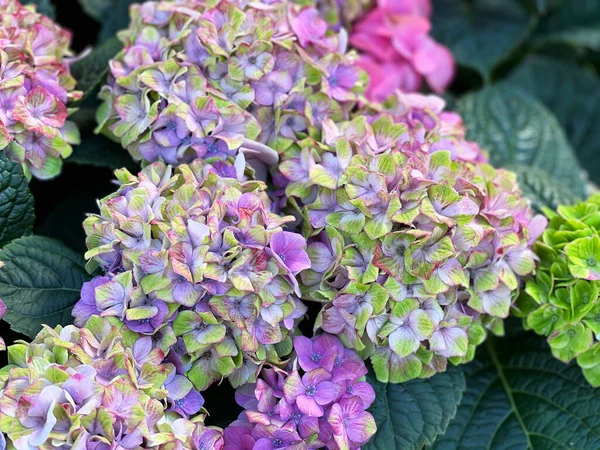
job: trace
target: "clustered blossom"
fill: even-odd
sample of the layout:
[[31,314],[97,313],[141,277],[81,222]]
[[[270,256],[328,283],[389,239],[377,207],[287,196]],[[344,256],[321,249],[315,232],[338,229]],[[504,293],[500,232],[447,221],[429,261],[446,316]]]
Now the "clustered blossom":
[[0,0],[0,102],[0,150],[4,150],[9,158],[22,164],[26,175],[44,179],[51,178],[60,172],[63,158],[70,156],[72,149],[71,145],[79,143],[79,135],[74,123],[67,121],[67,102],[81,97],[81,92],[75,91],[75,80],[70,74],[67,58],[72,54],[69,48],[71,36],[69,32],[61,28],[50,19],[36,12],[34,6],[23,6],[16,0]]
[[[339,336],[347,347],[356,349],[366,358],[370,356],[379,380],[398,382],[444,370],[448,358],[454,363],[466,362],[473,357],[475,347],[485,338],[485,328],[501,330],[501,319],[507,316],[520,279],[535,269],[535,257],[530,247],[546,226],[543,217],[534,218],[529,202],[520,197],[515,174],[478,162],[481,156],[478,148],[462,145],[455,139],[439,139],[438,118],[427,106],[400,114],[397,104],[393,109],[399,121],[395,123],[387,112],[370,118],[368,112],[351,121],[335,125],[326,121],[321,141],[309,138],[299,142],[285,155],[279,169],[288,182],[286,193],[291,202],[303,208],[304,226],[312,268],[299,275],[304,297],[326,302],[316,324],[325,331]],[[415,95],[425,106],[433,100]]]
[[597,220],[600,213],[600,195],[594,195],[586,201],[570,206],[559,206],[556,212],[549,210],[545,211],[549,221],[548,227],[534,247],[540,261],[535,277],[527,281],[524,294],[522,293],[517,304],[518,314],[524,318],[525,325],[541,335],[546,336],[552,352],[556,358],[566,363],[576,359],[589,383],[596,387],[600,386],[600,302],[598,297],[600,285],[600,225]]
[[119,317],[129,329],[150,336],[155,344],[181,365],[198,390],[204,390],[214,382],[227,376],[235,387],[253,379],[264,362],[278,363],[285,345],[276,346],[289,340],[288,334],[307,309],[298,299],[299,291],[296,275],[310,265],[303,236],[282,230],[282,226],[294,218],[271,214],[263,183],[223,177],[218,174],[235,176],[235,167],[213,167],[200,158],[189,165],[180,165],[175,169],[160,162],[147,166],[137,177],[124,170],[116,171],[121,187],[117,192],[100,201],[100,215],[92,215],[84,222],[91,268],[98,265],[107,273],[84,286],[81,299],[73,311],[78,326],[94,314]]
[[366,411],[375,399],[375,391],[364,379],[367,370],[363,361],[357,353],[344,347],[337,337],[326,334],[321,334],[311,339],[301,336],[294,338],[295,357],[288,370],[264,368],[256,385],[248,385],[236,391],[236,400],[245,410],[238,420],[224,430],[224,450],[272,450],[281,448],[297,450],[321,449],[336,450],[357,450],[375,434],[376,426],[373,416]]
[[358,65],[368,73],[370,80],[366,94],[371,101],[382,101],[399,89],[404,92],[414,92],[420,89],[424,78],[427,82],[428,86],[437,93],[443,92],[454,78],[455,64],[452,53],[445,47],[436,42],[429,34],[431,27],[430,18],[432,11],[430,0],[377,0],[377,5],[354,25],[350,37],[350,44],[359,51],[361,55]]
[[123,328],[119,322],[93,316],[82,329],[72,326],[43,329],[31,344],[18,343],[8,348],[9,366],[1,373],[0,430],[6,434],[16,450],[69,448],[87,450],[127,449],[132,450],[188,450],[221,449],[223,445],[222,430],[204,426],[200,401],[193,410],[196,415],[192,420],[181,410],[180,405],[193,396],[191,382],[177,374],[173,364],[163,362],[164,353],[148,344],[149,338],[142,337]]
[[109,81],[100,94],[105,101],[98,114],[100,130],[121,142],[137,160],[155,161],[161,159],[172,164],[191,162],[195,158],[227,158],[242,153],[247,159],[272,165],[277,162],[277,152],[289,146],[299,136],[305,136],[327,117],[344,118],[355,103],[364,83],[363,72],[355,66],[353,56],[345,54],[345,41],[338,34],[327,30],[327,24],[313,7],[296,5],[288,1],[248,2],[244,0],[227,0],[216,2],[192,0],[152,1],[131,5],[131,27],[118,35],[126,47],[110,64]]
[[338,31],[342,28],[349,30],[354,22],[361,17],[372,7],[373,0],[315,0],[314,3],[320,14],[333,29]]

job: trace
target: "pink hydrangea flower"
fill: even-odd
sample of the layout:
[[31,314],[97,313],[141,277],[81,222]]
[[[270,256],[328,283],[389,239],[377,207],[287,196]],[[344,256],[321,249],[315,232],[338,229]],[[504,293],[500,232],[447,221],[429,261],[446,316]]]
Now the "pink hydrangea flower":
[[424,78],[431,89],[438,93],[443,92],[452,80],[455,72],[455,63],[451,52],[429,36],[431,25],[429,19],[431,12],[430,1],[414,0],[379,0],[376,7],[355,24],[349,42],[362,53],[358,64],[370,75],[370,82],[365,96],[374,101],[383,101],[397,89],[410,93],[419,90]]

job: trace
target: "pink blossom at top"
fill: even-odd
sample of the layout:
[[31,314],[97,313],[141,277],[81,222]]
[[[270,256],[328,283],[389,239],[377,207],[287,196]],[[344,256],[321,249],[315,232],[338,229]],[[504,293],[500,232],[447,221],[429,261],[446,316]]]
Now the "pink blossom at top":
[[431,24],[429,20],[431,13],[431,3],[427,0],[378,0],[377,6],[356,24],[349,42],[363,54],[358,63],[370,76],[370,82],[365,96],[374,101],[383,101],[397,89],[407,92],[419,91],[424,78],[431,89],[438,93],[443,92],[452,80],[455,73],[455,61],[450,51],[430,37]]

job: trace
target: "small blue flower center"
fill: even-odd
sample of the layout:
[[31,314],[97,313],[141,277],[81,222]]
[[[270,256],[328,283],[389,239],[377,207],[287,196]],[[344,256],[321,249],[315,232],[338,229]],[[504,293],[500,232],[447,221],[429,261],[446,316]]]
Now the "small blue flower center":
[[322,359],[322,355],[319,353],[313,353],[311,356],[311,360],[316,363],[317,362],[318,362]]
[[184,399],[179,399],[174,402],[176,406],[182,408],[185,403]]
[[337,357],[335,361],[335,366],[337,367],[341,367],[343,365],[344,361],[342,358]]
[[337,87],[339,83],[337,77],[333,76],[329,78],[329,83],[331,87]]
[[256,56],[252,56],[248,58],[248,62],[253,65],[255,65],[257,61],[257,60]]
[[276,448],[281,448],[283,445],[284,444],[282,439],[278,438],[277,438],[273,440],[273,447]]
[[176,125],[174,121],[169,121],[167,125],[167,129],[171,131],[175,130],[176,129]]
[[218,148],[216,143],[212,143],[208,148],[208,151],[211,153],[216,153],[218,152]]
[[315,396],[317,392],[316,386],[312,385],[306,387],[305,392],[307,396]]
[[285,262],[286,257],[284,253],[279,253],[278,255],[283,262]]

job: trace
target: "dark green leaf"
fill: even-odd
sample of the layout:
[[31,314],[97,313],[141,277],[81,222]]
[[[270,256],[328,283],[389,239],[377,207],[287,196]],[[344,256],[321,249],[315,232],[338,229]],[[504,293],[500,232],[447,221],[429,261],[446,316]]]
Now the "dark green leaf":
[[53,327],[59,324],[65,325],[72,322],[71,310],[80,297],[80,290],[84,282],[90,279],[85,269],[85,261],[80,255],[56,240],[40,236],[30,236],[14,240],[0,251],[0,260],[6,264],[0,270],[0,296],[7,305],[8,311],[4,318],[11,326],[13,330],[33,337],[40,331],[42,323]]
[[567,205],[572,204],[579,199],[567,187],[562,185],[552,178],[553,177],[543,170],[538,168],[526,166],[519,166],[510,168],[516,172],[518,178],[518,182],[524,196],[530,200],[534,209],[540,213],[543,207],[547,207],[554,210],[560,205]]
[[22,0],[22,4],[26,5],[28,4],[32,4],[36,5],[36,10],[40,13],[45,15],[52,19],[56,19],[56,11],[54,5],[52,5],[51,0]]
[[562,186],[568,186],[574,194],[583,197],[585,193],[585,184],[574,152],[567,140],[562,129],[550,111],[538,101],[521,91],[503,86],[495,86],[464,97],[458,101],[458,111],[462,116],[468,131],[467,138],[476,141],[489,152],[491,163],[497,167],[516,166],[528,166],[537,167],[547,172]]
[[139,3],[139,1],[133,0],[79,0],[79,1],[86,13],[98,21],[103,24],[99,37],[99,41],[103,42],[111,38],[119,31],[127,27],[129,23],[129,6],[133,3]]
[[465,389],[465,380],[461,371],[451,366],[447,372],[437,374],[431,378],[414,380],[401,384],[387,384],[378,382],[373,373],[369,373],[368,380],[375,390],[376,398],[370,410],[376,421],[378,429],[377,433],[362,449],[367,450],[420,450],[425,445],[433,444],[437,436],[444,433],[450,421],[455,415]]
[[[508,83],[519,88],[543,102],[554,114],[564,129],[584,169],[591,167],[600,169],[600,134],[597,129],[600,124],[600,104],[597,100],[600,96],[600,78],[579,68],[574,64],[552,58],[535,56],[528,58],[509,78]],[[589,175],[593,181],[600,184],[600,170],[590,170]]]
[[521,334],[513,338],[492,339],[481,349],[475,361],[462,367],[466,377],[467,388],[457,413],[444,436],[439,437],[431,450],[595,450],[600,448],[600,390],[594,389],[586,382],[579,367],[574,363],[567,365],[553,358],[547,345],[542,338]]
[[115,36],[95,48],[94,50],[83,59],[76,62],[72,65],[71,70],[72,74],[77,81],[77,89],[84,92],[83,100],[102,83],[108,71],[108,61],[121,51],[123,45]]
[[28,182],[24,175],[22,168],[19,164],[8,160],[4,153],[0,151],[0,247],[4,246],[12,240],[22,236],[31,232],[35,218],[34,205],[34,200],[28,188]]
[[75,147],[72,156],[65,161],[68,163],[72,163],[117,169],[122,167],[133,168],[140,168],[132,159],[127,151],[118,144],[103,136],[97,135],[86,135],[79,146]]
[[489,80],[493,69],[500,63],[509,57],[514,50],[528,38],[531,26],[529,17],[519,3],[513,0],[504,0],[500,2],[493,0],[479,0],[474,2],[465,0],[439,0],[435,2],[434,15],[432,19],[432,33],[439,42],[449,47],[460,65],[475,69],[482,75],[484,79]]
[[562,0],[553,2],[554,4],[551,13],[542,19],[535,40],[539,43],[559,43],[600,51],[600,2],[597,0]]

